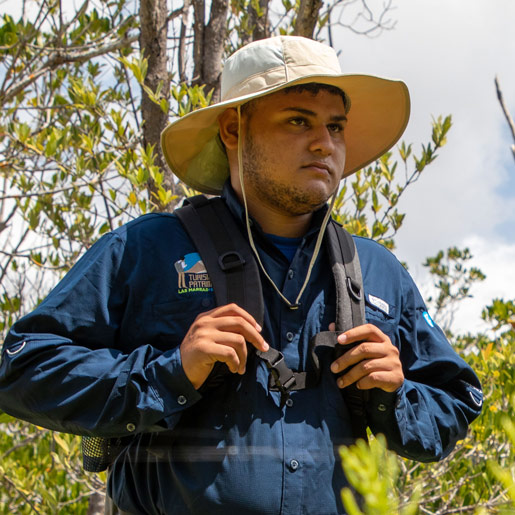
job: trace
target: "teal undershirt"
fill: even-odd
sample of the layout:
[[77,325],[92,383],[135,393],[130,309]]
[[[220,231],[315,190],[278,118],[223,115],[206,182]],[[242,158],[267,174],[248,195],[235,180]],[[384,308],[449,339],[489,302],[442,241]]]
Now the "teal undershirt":
[[290,263],[291,263],[298,247],[302,241],[302,237],[293,238],[283,237],[271,234],[267,234],[267,236],[274,245],[283,253]]

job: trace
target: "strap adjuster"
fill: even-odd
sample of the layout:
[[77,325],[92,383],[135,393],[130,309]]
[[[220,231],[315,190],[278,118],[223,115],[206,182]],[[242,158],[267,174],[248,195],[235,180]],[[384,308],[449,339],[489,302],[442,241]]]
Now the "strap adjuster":
[[283,395],[288,394],[289,390],[295,387],[297,381],[295,374],[286,364],[283,354],[275,349],[271,348],[265,352],[258,350],[255,352],[260,358],[264,360],[266,365],[270,372],[269,381],[269,388],[274,391],[280,391]]
[[269,368],[274,382],[277,389],[284,393],[288,392],[292,388],[296,385],[296,379],[294,373],[286,364],[282,353],[278,353],[278,358],[274,363],[270,363]]
[[245,264],[245,260],[239,252],[235,251],[228,251],[219,256],[218,261],[220,268],[224,271],[228,271],[242,266]]
[[363,298],[362,289],[361,285],[353,278],[347,276],[347,288],[351,297],[357,302],[361,302],[362,298]]

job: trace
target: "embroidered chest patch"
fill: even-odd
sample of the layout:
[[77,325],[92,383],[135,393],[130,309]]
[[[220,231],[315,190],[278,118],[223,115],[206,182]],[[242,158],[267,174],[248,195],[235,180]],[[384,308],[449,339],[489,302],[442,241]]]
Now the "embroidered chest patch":
[[178,275],[178,293],[181,294],[195,292],[204,292],[213,291],[212,284],[204,264],[199,254],[195,252],[187,254],[182,258],[174,263],[174,266]]

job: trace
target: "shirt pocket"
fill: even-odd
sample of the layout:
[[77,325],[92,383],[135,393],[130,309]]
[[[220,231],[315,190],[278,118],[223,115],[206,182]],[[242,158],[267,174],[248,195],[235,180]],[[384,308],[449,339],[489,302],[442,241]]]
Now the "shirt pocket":
[[209,311],[216,306],[213,295],[199,296],[195,298],[187,297],[153,304],[150,311],[152,330],[153,336],[158,346],[166,348],[180,344],[196,317],[201,313]]
[[365,297],[365,318],[367,323],[371,323],[377,327],[388,336],[394,345],[397,345],[398,340],[397,321],[397,307],[371,294],[367,294]]

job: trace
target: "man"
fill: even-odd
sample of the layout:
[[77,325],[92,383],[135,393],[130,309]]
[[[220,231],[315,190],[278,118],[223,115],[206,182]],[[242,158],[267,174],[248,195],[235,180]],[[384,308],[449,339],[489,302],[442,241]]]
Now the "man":
[[[86,435],[125,437],[125,446],[109,470],[108,493],[119,510],[130,513],[174,514],[193,513],[325,514],[344,513],[339,494],[346,481],[338,459],[337,445],[353,441],[349,410],[340,391],[351,383],[369,394],[365,412],[371,431],[385,433],[390,447],[402,455],[428,462],[446,457],[480,411],[482,397],[477,378],[434,325],[411,278],[391,254],[373,241],[355,238],[363,275],[367,323],[339,335],[338,344],[359,343],[339,358],[323,359],[317,384],[291,393],[287,403],[269,387],[269,370],[254,350],[280,349],[289,368],[300,371],[309,368],[309,341],[315,334],[333,328],[336,314],[335,287],[322,240],[330,212],[326,203],[338,190],[339,181],[387,151],[403,133],[409,114],[409,95],[403,82],[341,73],[335,53],[324,45],[298,37],[281,37],[255,42],[239,50],[226,63],[222,78],[222,102],[173,122],[163,133],[162,146],[170,167],[186,184],[206,193],[220,193],[252,246],[260,268],[265,309],[263,326],[239,305],[217,305],[200,255],[174,214],[150,214],[128,224],[96,243],[34,312],[15,324],[6,340],[0,372],[0,407],[13,415],[52,429]],[[220,385],[210,386],[208,378],[219,361],[230,369]]]

